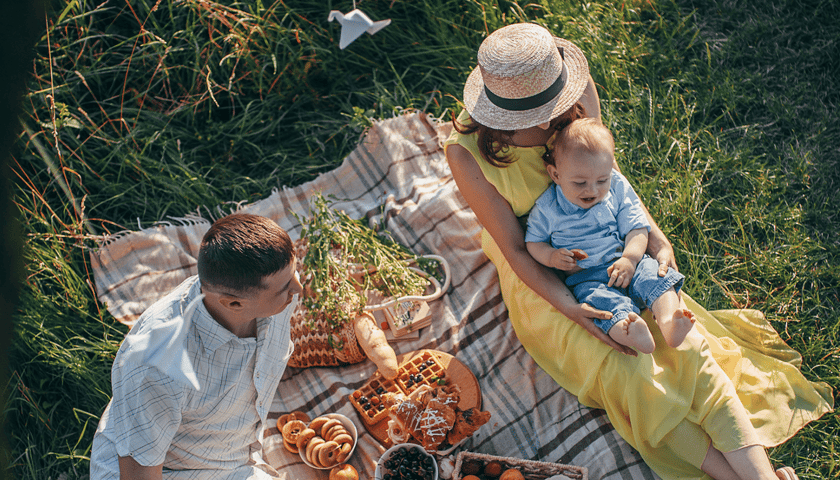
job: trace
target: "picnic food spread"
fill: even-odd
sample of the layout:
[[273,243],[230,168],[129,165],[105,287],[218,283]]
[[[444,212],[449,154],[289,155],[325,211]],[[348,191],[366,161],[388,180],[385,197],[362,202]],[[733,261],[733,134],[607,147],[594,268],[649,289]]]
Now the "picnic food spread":
[[332,414],[317,417],[310,422],[308,417],[302,412],[294,412],[278,417],[277,426],[283,437],[284,446],[289,452],[299,454],[303,460],[312,466],[324,469],[331,468],[346,461],[354,449],[356,440],[355,431],[349,431],[345,423],[350,421],[342,415]]
[[333,468],[330,472],[329,476],[329,480],[358,480],[359,478],[358,473],[352,465],[348,464],[342,464]]
[[588,472],[586,468],[561,464],[496,456],[465,451],[458,452],[453,478],[459,478],[463,480],[520,480],[526,478],[530,480],[588,480]]
[[413,442],[423,446],[428,451],[444,451],[456,445],[468,437],[489,420],[490,412],[480,412],[481,394],[477,379],[464,364],[447,353],[434,350],[420,350],[399,356],[400,364],[398,374],[394,380],[387,379],[378,371],[363,385],[348,396],[351,403],[356,409],[366,429],[385,446],[408,442]]
[[435,480],[437,476],[437,466],[433,457],[417,445],[401,444],[393,447],[384,453],[378,462],[375,478],[383,480]]
[[[441,259],[446,277],[442,288],[432,270],[424,272],[413,266],[418,258],[393,241],[385,240],[362,223],[329,208],[330,202],[317,195],[313,202],[312,217],[302,224],[304,228],[296,245],[299,276],[304,287],[303,300],[292,321],[292,337],[296,346],[289,366],[336,366],[370,359],[378,368],[363,385],[347,396],[369,433],[389,449],[380,461],[377,479],[413,479],[428,480],[458,476],[458,466],[449,459],[440,473],[432,455],[447,455],[489,421],[491,413],[481,410],[481,392],[476,378],[469,368],[448,353],[432,350],[421,350],[397,356],[380,325],[371,313],[372,309],[386,309],[387,323],[396,335],[427,326],[431,322],[428,302],[444,294],[450,283],[447,261]],[[314,468],[333,469],[330,477],[347,474],[348,468],[334,468],[346,462],[354,449],[357,435],[347,429],[347,423],[338,419],[335,414],[320,416],[311,421],[300,411],[278,417],[277,426],[288,452],[297,453],[306,464]],[[518,480],[524,477],[516,467],[496,461],[463,465],[464,480]],[[435,292],[429,296],[428,286],[434,284]]]
[[425,386],[415,391],[416,395],[407,398],[404,394],[386,393],[383,400],[389,411],[390,419],[388,433],[393,442],[415,440],[429,452],[444,450],[448,447],[455,446],[468,437],[489,420],[490,416],[489,412],[482,412],[474,407],[464,411],[459,409],[460,390],[457,386],[451,387],[438,386],[434,388]]
[[443,384],[446,380],[446,373],[437,355],[431,351],[423,351],[418,355],[405,361],[396,371],[395,375],[390,377],[384,373],[380,376],[376,376],[349,396],[350,401],[359,412],[362,419],[368,425],[375,425],[388,416],[389,412],[387,411],[381,396],[387,393],[403,393],[409,395],[422,385]]
[[389,344],[383,331],[377,324],[375,319],[369,313],[363,313],[354,318],[354,326],[356,337],[367,356],[379,369],[383,376],[389,379],[397,378],[398,368],[395,352]]

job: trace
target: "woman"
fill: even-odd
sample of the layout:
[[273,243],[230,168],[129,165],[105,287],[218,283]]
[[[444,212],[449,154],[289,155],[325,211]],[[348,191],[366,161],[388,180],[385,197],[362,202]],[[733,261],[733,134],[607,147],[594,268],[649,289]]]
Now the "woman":
[[[713,357],[706,337],[714,339],[701,324],[713,317],[687,298],[688,305],[698,316],[700,324],[679,348],[659,348],[651,355],[636,356],[632,350],[618,345],[594,325],[594,318],[609,318],[610,314],[578,303],[555,273],[535,261],[526,251],[522,220],[550,181],[541,158],[553,133],[582,115],[600,117],[599,101],[583,53],[572,43],[552,36],[545,28],[531,24],[514,24],[488,35],[478,51],[478,67],[471,73],[464,90],[465,110],[455,122],[456,130],[445,144],[448,162],[457,185],[484,228],[481,246],[498,269],[502,291],[516,334],[533,359],[562,386],[587,406],[604,409],[618,432],[640,453],[653,470],[664,478],[704,478],[703,472],[716,479],[760,479],[797,478],[789,467],[774,472],[763,446],[781,443],[803,425],[831,408],[798,372],[785,374],[786,398],[808,397],[806,411],[796,408],[796,419],[785,401],[777,407],[760,406],[757,413],[746,410],[735,387]],[[670,243],[650,217],[651,228],[648,252],[660,262],[662,272],[677,265]],[[776,382],[780,374],[771,369],[757,381]],[[774,421],[789,427],[789,422],[799,423],[781,433]]]

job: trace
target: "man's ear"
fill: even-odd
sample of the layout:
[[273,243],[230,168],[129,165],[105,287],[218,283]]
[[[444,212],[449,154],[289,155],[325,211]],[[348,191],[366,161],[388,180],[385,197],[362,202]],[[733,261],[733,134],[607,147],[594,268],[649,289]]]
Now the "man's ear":
[[235,312],[241,311],[245,307],[243,298],[225,294],[220,294],[218,299],[218,303],[225,309]]

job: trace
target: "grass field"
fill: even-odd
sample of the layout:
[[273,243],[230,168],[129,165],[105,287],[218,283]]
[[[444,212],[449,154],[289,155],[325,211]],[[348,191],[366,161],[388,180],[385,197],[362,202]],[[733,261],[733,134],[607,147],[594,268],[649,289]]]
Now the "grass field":
[[[18,479],[86,478],[93,431],[110,394],[110,367],[124,331],[95,299],[87,253],[99,237],[232,201],[251,201],[266,197],[273,188],[300,184],[338,165],[370,123],[415,108],[448,120],[484,35],[510,22],[535,21],[582,46],[599,89],[603,118],[616,137],[619,162],[674,245],[690,294],[709,309],[745,307],[763,310],[786,342],[802,353],[805,377],[840,388],[840,199],[840,79],[840,3],[832,0],[628,0],[597,3],[557,0],[516,3],[504,0],[356,0],[372,19],[392,18],[392,24],[374,36],[364,35],[343,51],[338,49],[339,25],[325,21],[330,9],[351,10],[352,1],[54,0],[44,21],[24,99],[23,126],[13,152],[13,197],[25,235],[26,276],[15,317],[5,418],[10,444],[10,472]],[[834,412],[809,425],[786,444],[770,450],[773,462],[795,466],[803,479],[840,478],[840,417]]]

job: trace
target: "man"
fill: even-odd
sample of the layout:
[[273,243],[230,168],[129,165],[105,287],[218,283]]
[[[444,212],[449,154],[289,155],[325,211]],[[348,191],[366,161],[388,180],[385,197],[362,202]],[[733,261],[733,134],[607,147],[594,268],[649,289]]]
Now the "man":
[[286,231],[267,218],[246,214],[233,214],[215,222],[203,238],[198,257],[198,275],[186,280],[172,292],[146,310],[121,346],[112,368],[113,397],[102,416],[92,446],[91,479],[219,479],[272,478],[273,469],[260,461],[261,435],[271,403],[292,348],[289,321],[302,288],[296,275],[293,245]]

